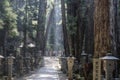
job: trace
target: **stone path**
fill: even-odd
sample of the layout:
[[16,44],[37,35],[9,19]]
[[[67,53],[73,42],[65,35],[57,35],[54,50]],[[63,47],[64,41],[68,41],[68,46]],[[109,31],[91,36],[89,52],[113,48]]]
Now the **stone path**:
[[44,57],[44,67],[42,67],[35,72],[32,72],[34,73],[29,76],[19,79],[16,80],[68,80],[65,74],[64,74],[60,71],[60,67],[61,68],[59,63],[59,59],[55,57]]

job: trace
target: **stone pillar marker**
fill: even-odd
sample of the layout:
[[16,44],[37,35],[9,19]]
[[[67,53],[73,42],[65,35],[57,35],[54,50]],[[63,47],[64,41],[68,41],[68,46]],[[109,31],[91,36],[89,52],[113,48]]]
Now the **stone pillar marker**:
[[101,60],[98,58],[94,58],[93,61],[93,67],[94,65],[93,70],[93,80],[101,80]]
[[15,59],[15,57],[13,57],[10,53],[10,57],[9,55],[7,59],[8,61],[8,80],[13,80],[12,77],[12,71],[13,63],[13,59]]
[[23,58],[20,54],[20,63],[19,61],[20,65],[20,75],[23,75]]
[[67,58],[68,70],[68,80],[74,80],[72,79],[73,73],[72,75],[73,71],[74,60],[75,58],[71,56]]
[[88,54],[85,53],[85,51],[82,51],[81,56],[82,57],[81,60],[83,66],[85,64],[88,57]]

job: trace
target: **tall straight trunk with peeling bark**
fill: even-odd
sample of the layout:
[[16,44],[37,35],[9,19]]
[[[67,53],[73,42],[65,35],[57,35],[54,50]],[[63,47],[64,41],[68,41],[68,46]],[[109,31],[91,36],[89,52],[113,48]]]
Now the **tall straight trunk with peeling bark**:
[[[99,76],[99,75],[103,74],[100,72],[102,71],[101,68],[102,70],[101,65],[102,67],[101,63],[101,59],[100,61],[99,57],[103,57],[104,56],[109,52],[114,54],[115,56],[116,50],[115,46],[116,48],[115,35],[115,28],[114,30],[116,22],[115,19],[115,8],[114,1],[116,0],[94,0],[95,4],[94,20],[94,53],[93,68],[93,80],[97,80],[95,79],[101,80],[101,76]],[[98,76],[96,76],[97,74]]]
[[38,20],[37,33],[36,38],[36,42],[37,52],[38,50],[42,51],[42,55],[43,55],[45,47],[45,41],[44,43],[45,39],[45,33],[44,35],[45,29],[45,23],[46,9],[46,0],[39,0],[39,7]]
[[[100,65],[101,63],[99,59],[99,57],[105,56],[107,53],[111,51],[110,42],[110,23],[109,18],[110,20],[109,15],[109,0],[94,0],[95,7],[94,16],[94,53],[93,68],[93,80],[97,80],[95,79],[101,80],[101,76],[98,75],[101,75],[101,65]],[[96,76],[97,75],[99,76]]]
[[110,28],[109,13],[109,0],[94,0],[95,4],[94,20],[94,57],[98,57],[106,55],[106,53],[111,51],[110,38]]

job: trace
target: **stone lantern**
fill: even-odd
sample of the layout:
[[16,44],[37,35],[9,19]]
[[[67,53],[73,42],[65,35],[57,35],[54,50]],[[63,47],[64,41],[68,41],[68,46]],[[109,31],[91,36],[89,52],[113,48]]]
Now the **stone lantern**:
[[85,52],[86,51],[82,51],[81,55],[82,59],[81,57],[82,61],[81,59],[82,64],[85,64],[87,59],[87,55],[88,56]]
[[4,58],[1,54],[0,56],[0,66],[1,64],[1,60]]
[[8,63],[8,80],[12,80],[12,71],[13,67],[12,69],[13,65],[13,60],[16,58],[12,56],[12,54],[10,54],[10,56],[7,57]]
[[99,59],[103,60],[103,66],[105,73],[105,80],[113,80],[113,72],[115,69],[116,63],[117,59],[118,61],[119,59],[111,55],[113,54],[109,53],[104,57],[103,57]]
[[40,49],[38,52],[38,56],[41,57],[42,55],[42,51]]
[[2,65],[1,61],[4,57],[1,55],[0,56],[0,72],[1,70],[0,74],[2,74]]
[[35,44],[31,43],[27,45],[29,46],[27,47],[31,47],[31,48],[35,47]]

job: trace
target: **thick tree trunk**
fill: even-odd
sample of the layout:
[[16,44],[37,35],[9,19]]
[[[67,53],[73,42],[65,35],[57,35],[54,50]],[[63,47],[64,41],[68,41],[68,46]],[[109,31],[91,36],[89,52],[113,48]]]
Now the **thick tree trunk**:
[[110,38],[110,29],[109,25],[110,27],[109,18],[109,0],[94,0],[95,2],[95,6],[94,21],[94,57],[96,57],[105,56],[106,54],[107,53],[111,51]]
[[38,20],[37,32],[36,39],[36,43],[37,51],[42,51],[42,55],[44,55],[43,52],[44,54],[45,46],[45,41],[44,43],[45,39],[45,33],[44,35],[45,29],[45,23],[46,9],[46,0],[42,1],[44,0],[39,0],[39,7]]
[[[77,56],[78,61],[80,61],[80,57],[81,57],[82,50],[85,50],[86,53],[85,46],[86,42],[85,44],[86,29],[87,26],[86,23],[87,25],[86,20],[86,16],[81,15],[84,14],[83,9],[82,10],[83,6],[84,6],[86,5],[82,4],[84,2],[80,1],[78,1],[76,2],[77,6],[77,11],[76,9],[77,13],[76,11],[77,21],[77,29],[76,33],[77,39],[76,43],[77,45],[77,53],[76,58]],[[88,33],[88,32],[87,31],[87,33]]]
[[87,0],[86,3],[87,10],[86,11],[86,16],[87,20],[86,25],[85,38],[85,49],[86,53],[92,55],[94,52],[94,35],[93,37],[94,29],[94,23],[93,19],[94,5],[94,0]]
[[78,47],[76,40],[79,42],[80,41],[76,38],[79,38],[79,36],[77,36],[77,32],[79,31],[75,30],[78,28],[77,22],[77,18],[75,17],[78,17],[79,13],[78,12],[80,11],[78,11],[80,3],[79,1],[69,0],[67,3],[67,23],[68,27],[67,25],[68,29],[68,31],[69,35],[68,33],[69,38],[70,46],[69,44],[70,48],[70,52],[75,56],[76,56],[78,52],[77,53],[78,49],[77,47]]
[[64,44],[65,54],[67,57],[70,53],[69,44],[68,38],[68,35],[66,27],[66,19],[65,8],[65,4],[64,0],[61,0],[61,4],[62,16],[62,20],[63,32]]
[[119,9],[120,5],[119,4],[119,0],[113,0],[114,4],[113,5],[115,13],[114,11],[115,22],[115,26],[114,24],[115,30],[115,34],[116,48],[116,53],[119,57],[120,56],[119,52],[120,54],[120,19],[119,12],[120,14]]
[[[28,21],[28,10],[29,9],[25,8],[25,12],[26,12],[25,16],[24,25],[23,36],[24,34],[23,43],[24,43],[23,48],[23,56],[26,57],[27,57],[27,52],[26,54],[27,48],[27,33]],[[25,5],[25,7],[28,7],[28,1],[26,0]]]
[[116,40],[117,42],[116,38],[115,33],[115,28],[119,27],[117,25],[117,18],[116,20],[117,16],[117,0],[110,0],[110,16],[109,14],[110,20],[110,30],[111,42],[112,52],[114,55],[118,55],[116,53]]

